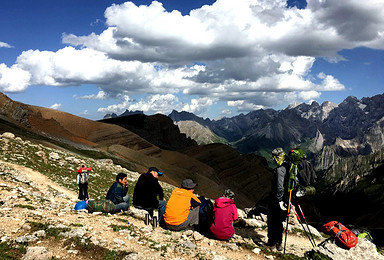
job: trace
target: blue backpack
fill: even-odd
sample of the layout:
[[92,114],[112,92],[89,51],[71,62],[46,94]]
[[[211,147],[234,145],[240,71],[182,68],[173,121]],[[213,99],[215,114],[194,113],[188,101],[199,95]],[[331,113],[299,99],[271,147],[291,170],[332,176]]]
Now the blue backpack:
[[81,201],[77,202],[74,208],[76,210],[78,210],[85,209],[87,205],[87,201]]

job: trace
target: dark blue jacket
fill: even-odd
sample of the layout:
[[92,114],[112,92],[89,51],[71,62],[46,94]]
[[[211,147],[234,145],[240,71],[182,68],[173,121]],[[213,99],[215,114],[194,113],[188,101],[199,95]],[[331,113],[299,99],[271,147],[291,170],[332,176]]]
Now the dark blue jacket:
[[123,197],[126,196],[126,195],[128,191],[128,187],[123,186],[121,183],[117,182],[115,182],[110,188],[107,193],[106,198],[106,199],[111,201],[115,204],[120,204],[118,203],[124,202]]

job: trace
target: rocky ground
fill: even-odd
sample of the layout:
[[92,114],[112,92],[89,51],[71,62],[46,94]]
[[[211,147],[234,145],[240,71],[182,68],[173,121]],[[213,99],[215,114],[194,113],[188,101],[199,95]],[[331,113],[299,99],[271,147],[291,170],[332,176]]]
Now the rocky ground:
[[[0,259],[213,259],[217,260],[234,259],[300,259],[313,248],[296,221],[291,223],[285,255],[262,245],[266,240],[266,223],[260,219],[246,219],[243,210],[238,210],[242,220],[236,225],[236,236],[229,241],[219,241],[207,238],[197,232],[190,231],[174,232],[150,225],[145,225],[143,212],[132,208],[130,214],[121,213],[115,214],[89,213],[85,210],[75,211],[74,206],[78,200],[75,185],[64,184],[62,177],[53,175],[26,164],[32,156],[25,151],[37,146],[7,133],[0,138],[3,156],[0,160]],[[51,164],[54,168],[60,165],[67,167],[61,158],[66,158],[79,164],[92,162],[95,169],[116,173],[120,171],[128,172],[132,182],[140,175],[105,160],[97,161],[80,157],[69,152],[63,156],[62,151],[55,151],[37,144],[38,149],[34,151],[45,164]],[[373,244],[361,238],[357,246],[348,251],[337,247],[334,243],[328,242],[315,250],[333,259],[383,259],[376,251]],[[313,233],[317,235],[317,245],[325,239],[313,228]],[[169,185],[162,183],[166,189],[172,189]],[[73,182],[69,175],[64,180]]]

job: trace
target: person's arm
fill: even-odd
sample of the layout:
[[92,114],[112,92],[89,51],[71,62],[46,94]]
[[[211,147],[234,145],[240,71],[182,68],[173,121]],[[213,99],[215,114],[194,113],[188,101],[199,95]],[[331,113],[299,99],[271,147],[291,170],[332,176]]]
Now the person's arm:
[[191,207],[194,208],[198,206],[200,206],[201,202],[192,192],[191,201]]
[[159,183],[157,181],[157,188],[158,192],[157,192],[159,196],[159,200],[164,200],[164,194],[163,189]]
[[122,202],[124,202],[122,195],[122,189],[124,188],[120,186],[122,185],[117,184],[111,191],[112,194],[111,194],[113,198],[113,202],[116,204],[118,204]]
[[286,174],[286,170],[285,167],[280,167],[276,169],[277,179],[277,184],[276,182],[277,188],[276,190],[277,194],[276,194],[278,202],[282,201],[284,193],[284,179]]
[[238,213],[237,208],[235,204],[232,204],[233,210],[233,219],[235,222],[238,218]]

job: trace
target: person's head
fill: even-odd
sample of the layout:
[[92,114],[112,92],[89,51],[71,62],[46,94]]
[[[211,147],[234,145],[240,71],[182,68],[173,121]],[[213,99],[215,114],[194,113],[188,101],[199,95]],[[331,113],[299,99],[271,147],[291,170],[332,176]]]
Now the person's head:
[[80,166],[83,168],[86,166],[84,165]]
[[224,193],[224,197],[234,200],[235,194],[231,189],[226,189]]
[[151,173],[155,178],[159,178],[158,177],[163,175],[163,172],[161,172],[155,167],[151,167],[148,169],[148,173]]
[[191,180],[191,179],[186,179],[182,181],[181,188],[189,190],[192,190],[193,192],[194,188],[198,185]]
[[283,164],[284,160],[285,154],[282,148],[278,147],[280,148],[275,148],[272,152],[272,158],[276,164],[280,166],[281,165]]
[[128,184],[127,183],[127,174],[120,172],[122,173],[118,173],[116,177],[116,182],[118,182],[124,185]]

